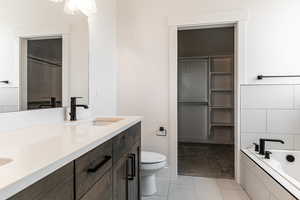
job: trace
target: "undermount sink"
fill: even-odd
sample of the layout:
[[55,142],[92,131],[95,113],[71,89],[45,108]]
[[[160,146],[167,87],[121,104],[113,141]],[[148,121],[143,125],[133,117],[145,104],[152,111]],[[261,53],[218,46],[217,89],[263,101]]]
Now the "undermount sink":
[[7,158],[0,158],[0,167],[9,163],[13,161],[12,160]]
[[101,118],[96,118],[92,120],[87,120],[66,122],[65,125],[75,126],[80,125],[84,125],[88,124],[96,126],[103,126],[110,125],[114,123],[116,123],[122,120],[124,120],[124,118],[119,118],[115,117],[117,118],[111,117],[99,117]]
[[93,120],[93,125],[99,126],[103,126],[112,124],[120,121],[124,119],[122,118],[95,118],[97,119]]

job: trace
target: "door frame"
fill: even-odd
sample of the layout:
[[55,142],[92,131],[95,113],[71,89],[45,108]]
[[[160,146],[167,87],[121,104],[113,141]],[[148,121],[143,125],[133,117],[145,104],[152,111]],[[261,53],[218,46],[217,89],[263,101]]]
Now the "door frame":
[[178,153],[177,149],[178,143],[178,133],[177,126],[178,128],[177,91],[177,80],[178,56],[177,54],[178,42],[177,38],[179,30],[186,29],[192,29],[219,26],[217,27],[227,26],[230,24],[234,25],[235,32],[234,73],[234,87],[235,91],[234,100],[234,133],[235,141],[234,139],[235,165],[235,178],[238,183],[240,182],[240,128],[240,84],[245,83],[246,71],[246,28],[248,16],[248,11],[239,10],[239,11],[216,13],[203,13],[199,15],[187,16],[177,16],[168,19],[169,43],[169,109],[168,113],[169,129],[169,157],[170,175],[172,179],[176,179],[178,172],[177,165],[178,167],[178,159],[177,157]]
[[69,94],[70,88],[69,77],[70,49],[70,44],[71,28],[67,26],[68,27],[58,26],[60,27],[54,26],[50,26],[43,28],[41,28],[45,26],[41,25],[39,29],[35,30],[28,29],[27,27],[23,27],[18,30],[16,30],[15,35],[16,40],[15,41],[15,51],[19,62],[17,63],[19,71],[19,110],[21,111],[26,110],[27,100],[27,94],[23,92],[27,89],[27,84],[22,85],[22,81],[25,80],[25,76],[27,76],[27,73],[22,73],[27,67],[27,41],[35,39],[43,39],[62,38],[62,98],[62,107],[69,106]]

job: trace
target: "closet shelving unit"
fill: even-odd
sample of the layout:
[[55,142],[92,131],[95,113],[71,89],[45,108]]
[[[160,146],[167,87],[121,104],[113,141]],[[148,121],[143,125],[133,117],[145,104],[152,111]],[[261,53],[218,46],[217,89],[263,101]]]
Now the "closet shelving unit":
[[[178,104],[206,106],[207,107],[206,132],[204,137],[203,134],[203,130],[201,138],[202,142],[213,143],[219,143],[232,144],[234,140],[234,130],[233,132],[234,124],[234,59],[233,55],[219,55],[217,56],[185,57],[179,57],[179,67],[182,67],[186,69],[180,69],[179,76],[182,76],[182,70],[196,70],[197,66],[201,68],[202,66],[202,72],[201,77],[192,76],[191,84],[190,87],[194,87],[194,84],[200,84],[195,87],[201,87],[205,94],[199,91],[195,92],[185,93],[182,87],[182,80],[180,81],[178,87],[179,93]],[[194,63],[193,68],[189,67],[189,63]],[[193,73],[193,71],[185,71],[185,73]],[[199,71],[194,73],[199,76]],[[192,90],[198,90],[194,88],[188,88]],[[197,61],[200,64],[196,64]],[[200,80],[196,80],[197,77]]]
[[222,141],[225,143],[233,143],[234,137],[234,133],[233,129],[234,125],[234,59],[233,55],[223,55],[221,56],[210,56],[210,60],[208,82],[208,99],[209,103],[208,107],[208,133],[209,139],[217,142]]

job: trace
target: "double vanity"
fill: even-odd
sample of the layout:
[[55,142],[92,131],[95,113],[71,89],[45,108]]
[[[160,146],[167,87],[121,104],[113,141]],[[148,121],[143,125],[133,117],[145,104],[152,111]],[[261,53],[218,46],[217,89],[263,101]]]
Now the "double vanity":
[[89,120],[31,127],[0,135],[0,199],[21,200],[43,200],[47,199],[64,200],[121,200],[125,199],[136,200],[140,200],[140,173],[141,121],[141,117],[124,117],[120,118],[99,118],[95,120]]

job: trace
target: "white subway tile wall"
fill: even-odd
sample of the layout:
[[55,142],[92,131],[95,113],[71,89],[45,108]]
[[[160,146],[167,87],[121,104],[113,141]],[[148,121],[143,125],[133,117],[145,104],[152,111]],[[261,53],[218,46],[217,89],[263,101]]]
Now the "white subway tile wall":
[[241,122],[243,126],[241,127],[242,132],[248,132],[265,133],[267,128],[266,124],[267,120],[267,111],[265,110],[248,110],[242,109],[241,114]]
[[242,86],[241,94],[242,98],[241,100],[242,108],[247,108],[247,109],[251,108],[256,109],[268,109],[272,108],[279,109],[290,109],[294,108],[294,85],[250,85],[246,86]]
[[241,85],[241,144],[242,148],[250,147],[254,142],[258,142],[259,138],[268,138],[281,139],[285,141],[285,144],[268,143],[266,148],[287,149],[291,150],[293,149],[300,150],[300,85]]
[[268,113],[268,120],[267,131],[271,133],[277,133],[282,134],[280,133],[287,134],[287,133],[294,134],[300,134],[300,110],[269,110]]
[[300,150],[300,135],[295,135],[294,138],[294,149]]
[[300,85],[295,85],[294,88],[295,102],[295,108],[299,108],[300,110]]

